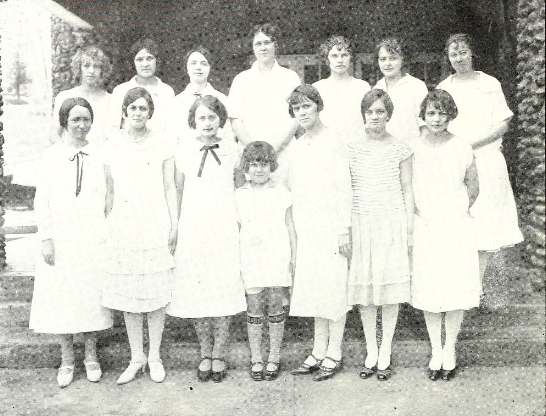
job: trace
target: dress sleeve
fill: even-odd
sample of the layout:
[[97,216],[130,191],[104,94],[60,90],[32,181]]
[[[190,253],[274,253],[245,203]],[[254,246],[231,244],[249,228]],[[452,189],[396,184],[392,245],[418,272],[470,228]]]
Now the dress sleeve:
[[399,161],[400,163],[405,160],[412,155],[413,151],[412,147],[405,143],[399,143],[398,148],[398,153]]
[[279,202],[282,208],[286,210],[287,209],[292,206],[292,196],[291,192],[287,190],[285,186],[281,184],[278,185],[280,193],[279,198]]
[[124,95],[123,89],[118,86],[113,89],[113,91],[109,101],[106,131],[108,136],[111,130],[115,131],[120,129],[122,120],[122,107]]
[[333,164],[334,162],[336,189],[337,193],[336,197],[338,218],[338,225],[339,233],[343,234],[347,233],[351,225],[352,193],[351,178],[349,164],[348,150],[340,138],[336,138],[335,142],[337,147],[335,150]]
[[513,116],[513,113],[508,106],[500,84],[496,79],[496,88],[492,89],[489,93],[491,97],[492,109],[492,120],[493,126],[497,124],[508,118]]
[[420,81],[416,86],[414,97],[414,114],[417,121],[417,125],[420,126],[427,125],[420,117],[420,110],[421,104],[427,95],[429,91],[424,82]]
[[229,96],[228,98],[230,107],[228,110],[229,117],[232,118],[243,119],[244,115],[245,92],[244,87],[244,80],[242,74],[238,74],[234,79],[230,89]]
[[49,170],[47,153],[41,160],[38,172],[39,172],[34,202],[34,206],[36,214],[36,220],[38,228],[38,234],[41,241],[53,238],[53,225],[49,199],[51,194],[51,183],[48,174]]
[[58,93],[59,94],[55,97],[54,104],[52,118],[59,127],[60,127],[59,120],[59,114],[60,108],[62,104],[66,98],[66,92],[62,91]]

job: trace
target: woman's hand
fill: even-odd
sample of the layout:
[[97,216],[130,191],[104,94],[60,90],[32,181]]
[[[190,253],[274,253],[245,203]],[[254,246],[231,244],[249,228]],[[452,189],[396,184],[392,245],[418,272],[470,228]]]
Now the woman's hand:
[[352,250],[351,243],[350,234],[346,233],[348,234],[343,234],[339,236],[339,249],[341,254],[349,258],[351,255]]
[[44,259],[44,260],[48,265],[53,266],[55,265],[55,251],[54,244],[52,239],[50,239],[42,241],[42,248],[41,253]]
[[175,255],[174,254],[176,250],[177,242],[178,231],[177,227],[173,227],[170,231],[168,244],[171,255]]

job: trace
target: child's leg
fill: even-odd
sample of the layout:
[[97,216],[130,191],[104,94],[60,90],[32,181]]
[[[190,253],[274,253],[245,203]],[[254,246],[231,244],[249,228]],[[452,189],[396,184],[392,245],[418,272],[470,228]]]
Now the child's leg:
[[160,361],[160,349],[164,327],[165,321],[165,308],[161,308],[159,309],[148,313],[147,316],[149,336],[149,348],[148,361]]
[[[328,342],[328,346],[326,356],[335,360],[341,360],[342,354],[341,346],[343,338],[346,320],[346,314],[344,314],[338,321],[328,320],[329,337]],[[328,368],[335,368],[335,363],[331,360],[327,360],[322,364]]]
[[145,316],[141,313],[136,313],[124,312],[124,318],[128,336],[131,352],[131,362],[140,362],[144,361],[143,340],[143,318]]
[[391,359],[392,343],[399,311],[399,304],[382,305],[382,339],[378,359],[378,369],[383,370],[390,366]]
[[[197,335],[200,345],[201,354],[201,358],[208,357],[212,357],[213,345],[213,318],[197,318],[193,320]],[[211,360],[202,360],[198,368],[202,371],[209,371],[211,368]]]
[[212,354],[213,361],[212,368],[214,372],[220,372],[224,370],[226,366],[225,362],[216,360],[213,359],[217,358],[222,360],[225,358],[226,348],[229,337],[229,327],[231,318],[229,315],[224,317],[217,317],[213,318],[214,332],[214,346]]
[[443,353],[443,361],[442,368],[445,370],[452,370],[456,367],[455,348],[458,336],[462,323],[464,311],[462,310],[457,310],[453,311],[445,312],[445,322],[446,338]]
[[98,362],[96,347],[97,343],[97,332],[87,332],[83,334],[84,338],[85,346],[85,362]]
[[[314,320],[314,343],[313,347],[312,354],[319,361],[325,358],[328,345],[328,338],[329,334],[328,319],[315,317]],[[303,362],[311,366],[313,366],[317,364],[315,360],[310,356]]]
[[440,370],[442,366],[442,352],[441,335],[442,313],[437,313],[423,311],[431,345],[432,353],[431,359],[429,363],[429,368],[432,370]]
[[[261,348],[263,324],[264,313],[263,312],[263,297],[266,290],[262,290],[261,292],[254,294],[247,294],[247,327],[250,350],[251,350],[251,362],[254,363],[262,362],[263,360],[261,352]],[[254,371],[260,371],[258,367]]]
[[377,331],[376,332],[377,318],[377,307],[373,306],[366,306],[360,305],[360,311],[366,343],[367,355],[365,361],[365,367],[371,369],[377,364],[378,356]]
[[483,251],[479,251],[479,262],[480,284],[480,295],[484,294],[483,293],[483,281],[485,273],[486,270],[489,263],[493,256],[492,252]]
[[74,355],[73,338],[73,334],[63,334],[58,337],[61,348],[61,354],[62,358],[61,363],[61,367],[66,366],[70,366],[74,365],[75,359]]
[[[280,350],[282,342],[285,324],[285,316],[283,308],[283,300],[286,289],[283,287],[272,287],[267,289],[268,293],[268,314],[269,326],[270,348],[268,362],[273,363],[280,363]],[[272,366],[267,370],[274,371],[276,366]]]

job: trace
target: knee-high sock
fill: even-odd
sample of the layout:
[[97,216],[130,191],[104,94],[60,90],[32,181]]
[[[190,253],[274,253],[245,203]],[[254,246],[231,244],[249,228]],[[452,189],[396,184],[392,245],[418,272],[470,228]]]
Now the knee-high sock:
[[96,348],[97,344],[97,332],[84,332],[85,348],[85,361],[90,362],[98,361],[97,356],[97,352]]
[[[346,320],[346,313],[340,319],[336,321],[332,320],[328,320],[329,331],[329,335],[328,346],[326,356],[331,358],[335,360],[340,360],[342,357],[342,353],[341,346],[343,338]],[[328,363],[325,364],[328,366]]]
[[432,370],[440,370],[442,367],[442,349],[441,336],[442,314],[438,313],[423,311],[427,329],[429,336],[431,344],[432,355],[429,364],[429,368]]
[[197,335],[200,344],[201,356],[202,358],[207,357],[212,357],[213,345],[214,344],[213,337],[213,331],[212,318],[197,318],[193,320]]
[[143,341],[143,313],[136,313],[124,312],[124,318],[129,342],[131,351],[131,361],[140,362],[144,360]]
[[165,321],[165,308],[161,308],[155,311],[151,312],[147,314],[149,337],[149,361],[156,361],[160,360],[160,349],[164,327]]
[[398,317],[399,309],[399,304],[390,304],[381,306],[382,312],[382,337],[381,346],[379,351],[378,364],[378,370],[385,370],[390,364],[391,360],[392,342]]
[[268,361],[277,363],[280,362],[280,351],[284,332],[285,322],[285,317],[284,312],[277,315],[268,315],[269,326],[270,348]]
[[447,311],[445,317],[446,338],[443,353],[443,362],[442,367],[446,370],[450,370],[454,369],[456,365],[455,350],[457,340],[461,327],[463,319],[463,310]]
[[61,353],[62,357],[61,366],[74,365],[75,357],[74,358],[73,335],[71,334],[63,334],[58,337],[61,348]]
[[377,308],[374,306],[360,306],[360,312],[366,343],[367,355],[365,361],[365,366],[368,368],[372,368],[377,364],[378,356],[377,331],[376,327],[377,325]]
[[261,348],[263,327],[263,315],[257,316],[252,316],[249,314],[247,314],[247,327],[250,350],[251,350],[251,362],[262,362],[263,360],[261,352]]
[[[328,341],[329,333],[328,320],[324,318],[319,318],[315,317],[314,320],[314,343],[312,353],[318,360],[322,360],[326,355],[327,350],[328,346]],[[310,364],[316,364],[313,362],[309,363]]]

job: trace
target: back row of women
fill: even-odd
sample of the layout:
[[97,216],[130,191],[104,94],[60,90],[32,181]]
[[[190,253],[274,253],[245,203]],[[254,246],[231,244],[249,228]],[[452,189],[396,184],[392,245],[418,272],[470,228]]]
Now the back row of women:
[[[117,382],[128,383],[148,365],[152,380],[162,382],[166,375],[159,353],[166,314],[193,319],[202,352],[197,374],[199,381],[223,381],[227,370],[226,355],[230,317],[245,310],[247,315],[251,378],[273,380],[279,376],[287,294],[290,293],[290,315],[315,318],[313,350],[292,375],[312,374],[316,381],[332,378],[342,367],[342,340],[347,310],[359,305],[368,352],[359,377],[386,380],[391,376],[391,349],[400,303],[408,302],[424,312],[432,349],[429,370],[430,380],[453,378],[456,366],[455,346],[465,310],[479,306],[482,278],[491,253],[522,241],[501,145],[512,116],[497,80],[473,69],[473,48],[468,35],[451,35],[446,44],[446,56],[456,72],[429,93],[424,83],[403,71],[404,53],[397,39],[386,39],[377,46],[377,61],[384,76],[374,88],[349,74],[353,51],[345,38],[336,35],[321,45],[320,55],[330,66],[331,76],[312,85],[301,85],[298,75],[276,63],[277,27],[267,24],[255,27],[251,34],[256,63],[235,77],[228,98],[207,83],[212,57],[202,46],[188,52],[186,62],[190,83],[178,96],[155,76],[158,46],[146,39],[132,46],[137,76],[115,88],[111,96],[101,88],[111,66],[101,50],[95,47],[80,50],[72,60],[81,85],[57,95],[51,141],[58,142],[47,151],[35,204],[42,243],[41,259],[37,266],[30,325],[35,331],[60,335],[62,360],[57,379],[62,388],[72,383],[74,372],[73,333],[84,333],[86,378],[96,382],[102,377],[96,351],[96,332],[112,326],[111,310],[123,310],[132,360]],[[263,322],[268,321],[270,345],[267,361],[261,352]],[[143,350],[143,319],[146,314],[149,331],[149,354]],[[376,321],[378,307],[382,314],[382,342],[377,344]],[[445,344],[441,342],[442,314],[445,313]]]

